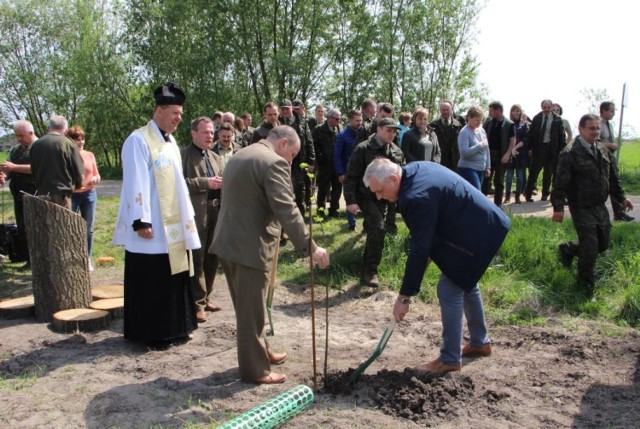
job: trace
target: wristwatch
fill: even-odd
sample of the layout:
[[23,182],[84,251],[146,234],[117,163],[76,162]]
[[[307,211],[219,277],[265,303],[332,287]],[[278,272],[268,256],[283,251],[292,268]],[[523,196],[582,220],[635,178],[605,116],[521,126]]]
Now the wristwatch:
[[403,304],[410,304],[411,302],[411,298],[409,297],[404,297],[400,299],[400,302]]

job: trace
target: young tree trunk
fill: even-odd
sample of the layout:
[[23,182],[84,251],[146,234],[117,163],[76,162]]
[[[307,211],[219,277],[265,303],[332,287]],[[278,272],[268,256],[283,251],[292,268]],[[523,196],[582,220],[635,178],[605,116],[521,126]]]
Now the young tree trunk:
[[41,322],[51,322],[53,314],[61,310],[88,307],[91,301],[90,283],[88,265],[86,223],[81,216],[62,207],[34,196],[23,194],[26,233],[30,252],[36,319]]

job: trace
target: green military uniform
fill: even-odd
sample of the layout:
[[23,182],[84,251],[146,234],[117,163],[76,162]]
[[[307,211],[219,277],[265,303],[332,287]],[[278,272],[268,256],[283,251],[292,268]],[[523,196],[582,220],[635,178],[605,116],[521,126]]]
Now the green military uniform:
[[307,120],[299,115],[294,111],[292,118],[286,118],[280,115],[279,120],[282,125],[288,125],[294,128],[300,139],[300,150],[296,157],[292,160],[291,175],[293,189],[296,203],[304,219],[305,216],[305,206],[310,206],[310,194],[308,190],[310,183],[307,183],[308,177],[306,173],[301,168],[301,164],[304,163],[314,166],[315,162],[315,153],[312,136],[308,126]]
[[594,286],[594,270],[597,254],[607,250],[611,225],[609,216],[605,203],[610,193],[621,201],[626,199],[616,171],[613,167],[609,151],[601,145],[595,146],[596,150],[579,135],[573,143],[564,148],[560,154],[553,189],[551,193],[551,201],[555,212],[563,212],[565,204],[568,205],[579,240],[560,244],[560,252],[569,262],[573,256],[578,256],[578,278],[580,283],[587,287],[591,293]]
[[405,165],[405,158],[401,149],[395,144],[382,144],[375,135],[371,135],[368,140],[360,143],[355,147],[349,162],[344,183],[344,195],[347,205],[357,204],[363,213],[365,230],[367,235],[363,257],[363,280],[377,274],[379,264],[381,260],[384,243],[384,238],[386,229],[385,222],[385,216],[388,206],[388,202],[377,200],[376,195],[365,186],[362,180],[367,166],[375,159],[381,157],[389,159],[393,162],[401,165]]
[[277,122],[275,126],[267,122],[263,122],[259,127],[255,129],[252,135],[251,139],[250,144],[256,143],[261,140],[266,139],[269,132],[272,128],[281,124]]

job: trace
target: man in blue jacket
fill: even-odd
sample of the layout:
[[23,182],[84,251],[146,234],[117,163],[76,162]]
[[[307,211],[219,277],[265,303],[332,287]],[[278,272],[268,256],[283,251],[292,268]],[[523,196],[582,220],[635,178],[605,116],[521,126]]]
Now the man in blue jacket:
[[[397,322],[402,321],[409,309],[411,297],[418,294],[424,274],[430,260],[436,264],[442,273],[437,286],[443,328],[443,343],[439,358],[413,369],[420,372],[442,373],[461,370],[461,356],[487,356],[491,354],[491,345],[486,326],[481,295],[478,286],[478,282],[496,254],[508,232],[510,225],[510,219],[478,190],[474,188],[465,180],[441,165],[430,162],[414,162],[402,167],[386,159],[376,159],[367,167],[363,180],[366,186],[380,199],[398,203],[398,207],[410,232],[410,247],[402,285],[393,309],[393,315]],[[463,313],[467,320],[471,341],[462,349]]]
[[[348,165],[353,150],[358,142],[357,139],[362,129],[363,117],[362,112],[353,108],[348,114],[348,124],[343,131],[336,135],[333,158],[334,162],[335,173],[338,177],[339,182],[343,185],[345,178]],[[356,219],[355,215],[347,211],[348,226],[350,231],[355,231],[356,227]]]

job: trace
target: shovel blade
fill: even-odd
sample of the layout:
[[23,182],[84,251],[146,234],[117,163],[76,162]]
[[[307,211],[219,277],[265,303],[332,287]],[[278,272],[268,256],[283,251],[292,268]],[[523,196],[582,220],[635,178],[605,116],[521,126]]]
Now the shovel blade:
[[350,377],[350,381],[355,381],[370,365],[374,361],[381,355],[387,344],[389,339],[395,328],[396,324],[395,318],[393,319],[386,328],[376,348],[371,356],[357,368],[354,372]]

